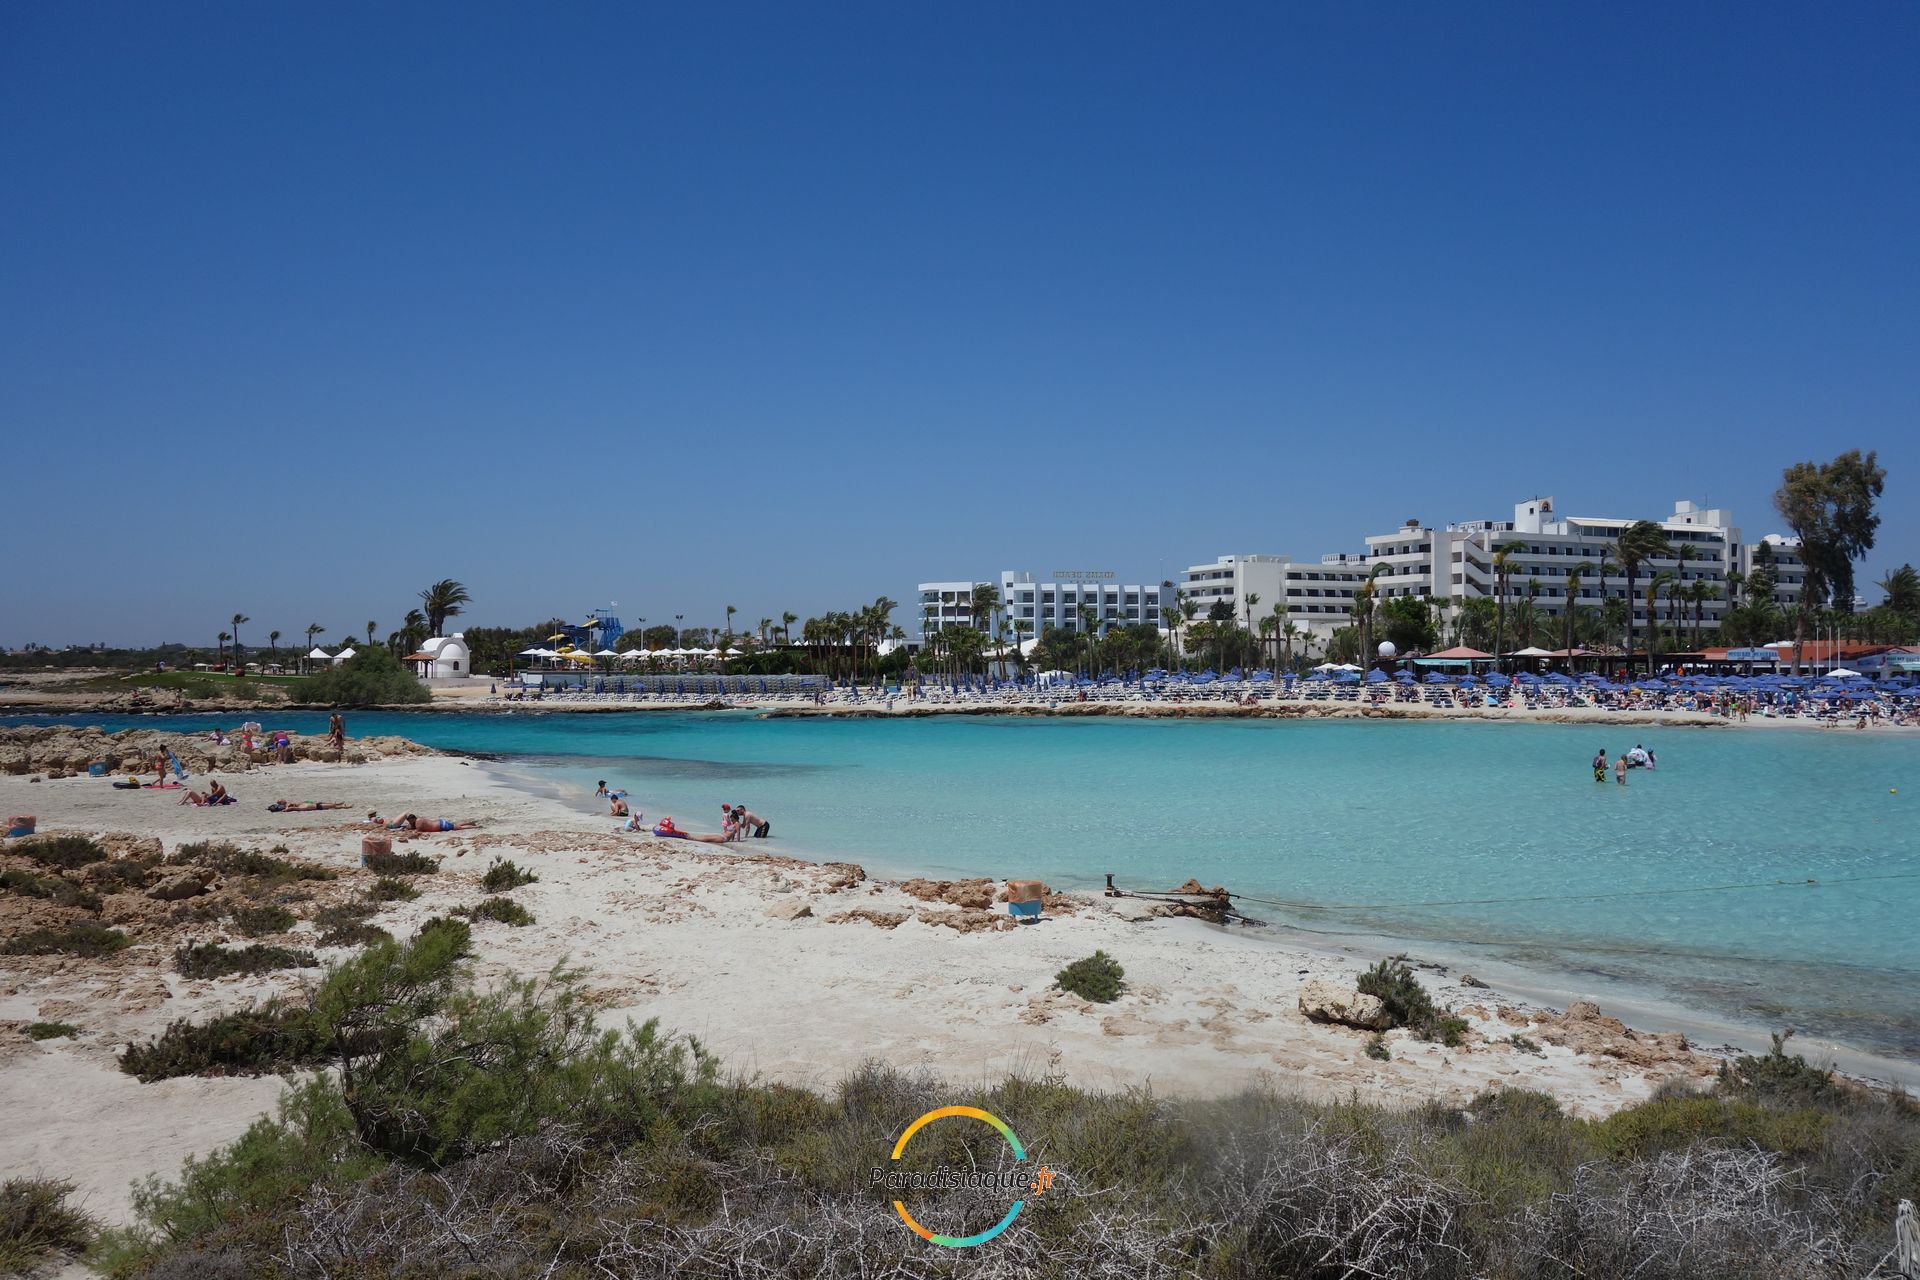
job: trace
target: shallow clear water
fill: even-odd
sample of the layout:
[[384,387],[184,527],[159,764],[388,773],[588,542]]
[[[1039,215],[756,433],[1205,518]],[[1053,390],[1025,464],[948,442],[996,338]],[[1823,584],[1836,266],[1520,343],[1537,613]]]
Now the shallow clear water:
[[[598,777],[627,788],[650,819],[669,814],[689,830],[716,830],[722,801],[743,802],[773,822],[775,850],[849,858],[881,870],[1040,877],[1060,887],[1097,887],[1109,871],[1124,888],[1166,888],[1191,878],[1291,905],[1245,904],[1251,914],[1313,929],[1411,938],[1561,973],[1622,980],[1713,1013],[1784,1023],[1909,1058],[1920,1054],[1920,822],[1920,742],[1884,734],[1422,722],[992,718],[762,719],[747,713],[365,714],[348,717],[353,734],[398,733],[435,746],[504,754],[584,802]],[[1615,756],[1638,741],[1657,752],[1659,770],[1631,772],[1628,787],[1593,783],[1588,763],[1600,746]],[[206,726],[205,717],[84,717],[111,727]],[[324,714],[276,715],[275,725],[318,732]]]

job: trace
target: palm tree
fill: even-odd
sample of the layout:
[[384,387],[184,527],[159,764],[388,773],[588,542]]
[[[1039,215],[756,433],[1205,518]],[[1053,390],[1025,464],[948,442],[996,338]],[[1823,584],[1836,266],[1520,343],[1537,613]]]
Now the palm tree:
[[[1654,521],[1640,520],[1626,527],[1615,542],[1608,547],[1607,554],[1620,568],[1626,580],[1625,595],[1629,605],[1626,622],[1626,669],[1631,672],[1634,643],[1633,639],[1634,625],[1631,607],[1634,597],[1634,586],[1639,570],[1655,558],[1669,554],[1670,544],[1663,530]],[[1648,616],[1650,628],[1654,622],[1651,606]],[[1651,672],[1652,654],[1650,648],[1647,662]]]
[[1909,562],[1894,570],[1876,584],[1886,594],[1885,607],[1895,613],[1911,617],[1920,615],[1920,573]]
[[222,630],[218,635],[217,660],[223,666],[226,662],[226,646],[230,636],[228,632]]
[[1517,540],[1509,540],[1496,550],[1493,557],[1496,581],[1497,621],[1495,631],[1495,652],[1496,666],[1502,654],[1507,648],[1505,623],[1511,556],[1525,550],[1525,544]]
[[731,619],[737,611],[736,606],[729,604],[725,607],[726,622],[725,629],[726,647],[731,647],[733,636],[731,625]]
[[1575,566],[1567,571],[1565,582],[1565,593],[1566,601],[1563,611],[1563,649],[1568,656],[1564,659],[1570,668],[1571,662],[1571,652],[1574,647],[1575,602],[1578,598],[1585,570],[1585,566]]
[[277,630],[272,630],[269,634],[272,661],[277,665],[277,642],[281,635],[281,632]]
[[1384,562],[1377,562],[1355,594],[1352,612],[1361,627],[1361,667],[1371,669],[1375,658],[1372,639],[1372,626],[1374,613],[1375,583],[1379,577],[1392,571],[1392,566]]
[[1655,647],[1661,642],[1661,630],[1658,624],[1657,604],[1661,592],[1672,579],[1671,571],[1660,570],[1649,579],[1645,591],[1645,605],[1649,629],[1648,672],[1652,673]]
[[1182,598],[1177,605],[1177,610],[1180,617],[1180,631],[1181,637],[1180,652],[1183,659],[1186,655],[1186,640],[1199,613],[1199,604],[1191,598]]
[[238,631],[239,626],[252,620],[242,613],[235,613],[231,618],[232,634],[233,662],[237,669],[240,665],[242,651]]
[[425,608],[425,617],[432,636],[437,637],[441,635],[446,619],[461,614],[463,605],[471,602],[471,596],[463,584],[451,579],[443,579],[418,594]]
[[1310,633],[1302,631],[1289,617],[1281,626],[1281,634],[1285,649],[1285,662],[1290,669],[1292,661],[1293,648],[1296,641],[1310,640]]
[[371,647],[374,642],[374,637],[377,626],[376,620],[368,620],[365,625],[368,646]]
[[316,637],[324,633],[326,628],[320,624],[309,624],[306,628],[306,647],[301,656],[301,662],[304,664],[308,662],[308,656],[316,646]]
[[791,644],[791,625],[798,620],[798,616],[790,612],[783,612],[781,622],[781,630],[785,644]]
[[1249,638],[1250,650],[1249,664],[1256,662],[1251,655],[1252,638],[1254,634],[1253,609],[1259,602],[1261,596],[1257,593],[1248,593],[1244,596],[1245,608],[1245,626]]
[[764,617],[758,621],[758,635],[760,647],[764,650],[768,645],[769,633],[774,621],[769,617]]

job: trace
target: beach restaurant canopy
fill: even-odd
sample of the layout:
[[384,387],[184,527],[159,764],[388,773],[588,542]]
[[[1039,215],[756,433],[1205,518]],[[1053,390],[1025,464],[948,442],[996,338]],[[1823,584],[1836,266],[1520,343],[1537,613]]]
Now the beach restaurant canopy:
[[1475,662],[1492,662],[1492,655],[1466,646],[1456,646],[1452,648],[1412,659],[1414,664],[1429,667],[1465,668],[1470,669]]

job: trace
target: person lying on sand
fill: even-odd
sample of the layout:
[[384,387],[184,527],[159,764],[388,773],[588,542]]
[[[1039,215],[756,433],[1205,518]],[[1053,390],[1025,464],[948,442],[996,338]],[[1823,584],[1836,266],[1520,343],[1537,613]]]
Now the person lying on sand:
[[447,832],[475,828],[480,825],[477,821],[440,818],[425,818],[409,813],[387,825],[390,830],[412,830],[422,832]]
[[727,836],[715,833],[692,833],[683,831],[674,826],[672,818],[669,816],[662,819],[661,823],[655,826],[652,832],[656,837],[667,838],[680,838],[715,844],[723,844],[727,842]]
[[344,809],[349,806],[343,802],[316,802],[312,803],[290,802],[283,800],[277,800],[269,806],[267,812],[303,812]]

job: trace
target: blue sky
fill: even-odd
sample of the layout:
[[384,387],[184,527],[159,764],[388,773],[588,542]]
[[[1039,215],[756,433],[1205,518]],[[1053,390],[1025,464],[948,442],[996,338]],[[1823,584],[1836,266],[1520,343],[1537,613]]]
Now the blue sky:
[[0,17],[0,169],[9,176],[0,258],[0,421],[6,425],[8,582],[0,642],[210,640],[236,609],[265,629],[392,627],[427,582],[452,575],[474,591],[473,622],[517,624],[618,600],[624,616],[712,623],[910,597],[917,580],[1074,565],[1156,578],[1227,551],[1319,555],[1401,523],[1496,517],[1538,491],[1575,513],[1663,515],[1680,496],[1732,507],[1751,537],[1775,528],[1767,500],[1787,462],[1873,447],[1890,471],[1881,536],[1862,581],[1920,553],[1920,236],[1920,7],[1862,5],[909,5],[9,6]]

